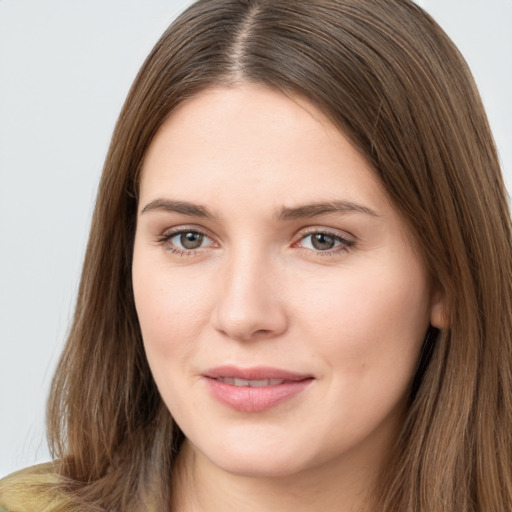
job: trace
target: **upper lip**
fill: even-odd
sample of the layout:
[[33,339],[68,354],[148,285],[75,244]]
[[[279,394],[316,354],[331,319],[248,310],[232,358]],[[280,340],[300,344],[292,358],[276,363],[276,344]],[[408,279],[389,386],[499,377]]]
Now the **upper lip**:
[[288,381],[299,381],[313,377],[309,374],[299,373],[277,368],[263,366],[259,366],[247,368],[242,368],[229,365],[215,367],[207,370],[203,374],[204,377],[215,379],[222,378],[234,378],[248,380],[255,380],[276,379]]

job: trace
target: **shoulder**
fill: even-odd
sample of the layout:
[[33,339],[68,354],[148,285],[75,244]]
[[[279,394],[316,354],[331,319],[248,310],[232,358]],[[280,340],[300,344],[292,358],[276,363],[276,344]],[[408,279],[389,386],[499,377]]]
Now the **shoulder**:
[[58,503],[60,502],[56,493],[58,486],[59,478],[56,473],[54,463],[47,463],[28,468],[9,475],[0,481],[0,512],[57,512],[57,510],[62,510]]

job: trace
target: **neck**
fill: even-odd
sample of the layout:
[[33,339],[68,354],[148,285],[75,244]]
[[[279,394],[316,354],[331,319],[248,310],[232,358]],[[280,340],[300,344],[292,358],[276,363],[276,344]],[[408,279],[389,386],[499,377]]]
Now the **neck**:
[[254,477],[235,474],[225,471],[212,463],[186,440],[180,452],[175,472],[174,499],[172,510],[183,512],[250,512],[270,510],[277,512],[309,512],[313,510],[321,510],[325,512],[363,512],[371,509],[369,489],[373,489],[376,484],[380,464],[364,465],[355,465],[353,460],[347,460],[345,464],[339,465],[325,464],[296,474],[276,477]]

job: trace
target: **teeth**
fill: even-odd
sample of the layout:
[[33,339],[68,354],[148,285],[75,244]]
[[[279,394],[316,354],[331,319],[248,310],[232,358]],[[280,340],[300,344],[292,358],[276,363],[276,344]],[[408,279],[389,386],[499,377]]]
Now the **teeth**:
[[281,384],[284,382],[284,379],[273,379],[251,380],[241,379],[237,378],[223,377],[215,379],[221,382],[233,385],[240,387],[262,387],[273,386]]

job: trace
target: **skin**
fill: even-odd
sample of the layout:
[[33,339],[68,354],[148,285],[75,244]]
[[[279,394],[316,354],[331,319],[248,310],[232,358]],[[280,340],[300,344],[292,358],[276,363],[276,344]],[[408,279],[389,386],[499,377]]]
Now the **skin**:
[[[265,87],[247,84],[229,88],[212,88],[183,103],[160,128],[150,146],[143,165],[133,263],[134,294],[148,360],[164,402],[186,436],[178,463],[175,510],[242,511],[361,510],[371,495],[371,489],[403,421],[407,394],[428,324],[441,325],[443,304],[431,288],[422,259],[411,247],[404,225],[370,166],[347,139],[316,108],[300,97],[289,97]],[[207,389],[203,375],[208,368],[228,364],[244,368],[263,365],[311,375],[312,383],[294,397],[263,412],[240,412],[218,402]],[[305,209],[284,212],[312,203],[344,205],[343,209],[314,215]],[[208,210],[210,218],[190,210],[177,212],[166,201],[188,202]],[[185,249],[180,231],[196,238],[197,248]],[[315,232],[324,245],[313,245]]]

